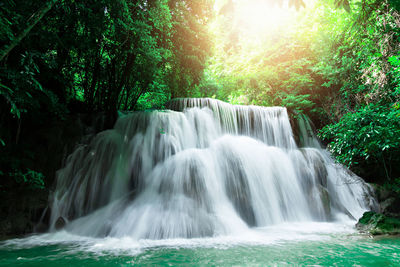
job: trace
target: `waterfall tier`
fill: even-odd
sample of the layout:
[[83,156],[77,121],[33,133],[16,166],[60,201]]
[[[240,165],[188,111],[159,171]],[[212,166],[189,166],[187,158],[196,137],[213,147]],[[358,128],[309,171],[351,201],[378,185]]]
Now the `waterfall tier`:
[[321,148],[314,136],[309,133],[310,125],[304,118],[299,122],[300,130],[305,146],[300,148],[296,145],[286,109],[282,107],[236,106],[212,99],[179,99],[169,102],[167,111],[136,112],[119,118],[114,129],[99,133],[89,145],[81,146],[70,155],[64,168],[58,172],[56,189],[51,200],[51,224],[53,228],[60,216],[67,221],[66,230],[82,235],[145,238],[149,239],[186,238],[234,234],[252,227],[261,227],[284,222],[345,220],[351,218],[359,218],[364,211],[374,208],[376,204],[369,186],[361,179],[333,161],[328,152]]

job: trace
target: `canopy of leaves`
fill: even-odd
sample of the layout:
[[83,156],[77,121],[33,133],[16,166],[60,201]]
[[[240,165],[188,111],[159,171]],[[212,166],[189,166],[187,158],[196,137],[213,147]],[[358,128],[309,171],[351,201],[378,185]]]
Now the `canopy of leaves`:
[[5,0],[0,3],[0,148],[4,158],[0,163],[1,175],[15,181],[22,181],[29,185],[33,181],[41,181],[42,177],[37,175],[32,171],[37,169],[32,157],[39,157],[32,143],[32,130],[37,131],[51,123],[63,120],[71,113],[89,112],[105,112],[110,119],[111,127],[117,110],[133,110],[155,108],[162,108],[164,104],[171,96],[185,96],[199,81],[204,69],[206,60],[211,51],[208,39],[207,25],[212,16],[212,1],[138,0],[87,0],[83,1],[69,0],[62,1],[52,0],[27,1],[23,0]]

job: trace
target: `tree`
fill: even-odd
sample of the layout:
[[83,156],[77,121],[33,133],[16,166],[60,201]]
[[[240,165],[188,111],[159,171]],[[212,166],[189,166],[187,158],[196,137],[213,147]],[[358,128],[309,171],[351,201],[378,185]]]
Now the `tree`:
[[21,42],[23,38],[27,36],[28,34],[32,29],[43,17],[53,6],[56,1],[57,0],[52,0],[48,2],[41,8],[30,17],[28,21],[29,23],[25,29],[14,38],[10,44],[1,50],[0,59],[1,62],[7,54]]

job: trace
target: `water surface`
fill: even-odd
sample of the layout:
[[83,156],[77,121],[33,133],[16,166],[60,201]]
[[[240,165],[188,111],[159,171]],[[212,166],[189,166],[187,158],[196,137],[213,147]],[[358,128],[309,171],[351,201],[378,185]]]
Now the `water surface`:
[[128,237],[122,238],[89,238],[69,234],[65,231],[0,242],[0,266],[140,266],[152,265],[171,266],[179,265],[184,266],[256,266],[287,265],[358,266],[400,266],[400,237],[385,237],[373,238],[357,233],[353,226],[354,221],[347,224],[339,223],[294,223],[255,229],[236,236],[228,236],[208,238],[153,240],[142,240],[136,241]]

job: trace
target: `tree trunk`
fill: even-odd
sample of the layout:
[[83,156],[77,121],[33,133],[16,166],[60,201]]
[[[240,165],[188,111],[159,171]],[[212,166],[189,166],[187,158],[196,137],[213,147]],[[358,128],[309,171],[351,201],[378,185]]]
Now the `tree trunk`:
[[132,53],[129,53],[128,52],[124,70],[122,74],[118,85],[113,91],[114,92],[110,92],[110,100],[109,104],[107,108],[111,110],[117,110],[118,99],[122,90],[127,84],[127,82],[131,73],[136,57],[136,55]]
[[87,103],[90,110],[92,111],[93,109],[95,96],[95,92],[96,86],[98,82],[98,78],[100,73],[100,70],[101,66],[100,66],[102,54],[101,51],[101,40],[100,42],[94,64],[92,78],[91,84],[87,91],[85,91],[85,99]]

